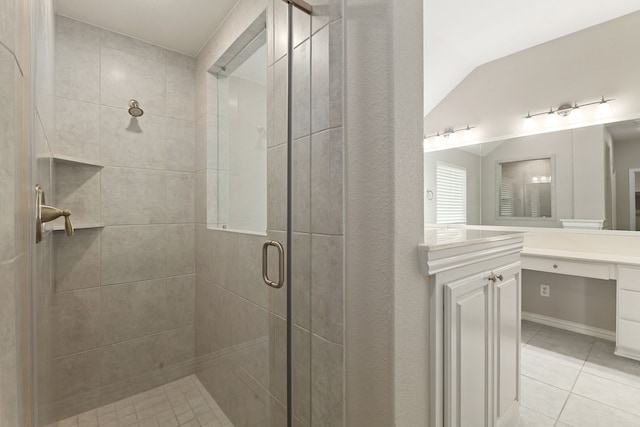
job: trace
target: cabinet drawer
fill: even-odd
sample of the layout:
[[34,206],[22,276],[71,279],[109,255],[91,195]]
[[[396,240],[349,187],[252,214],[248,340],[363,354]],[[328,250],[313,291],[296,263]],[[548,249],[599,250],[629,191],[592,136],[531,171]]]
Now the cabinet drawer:
[[609,265],[590,262],[571,261],[562,259],[522,255],[522,268],[525,269],[561,274],[579,276],[608,280],[611,278]]
[[619,319],[618,322],[618,346],[628,349],[640,351],[640,322],[636,322]]
[[640,322],[640,292],[631,291],[625,290],[619,290],[618,297],[618,315],[621,319],[633,321]]
[[621,289],[631,290],[640,292],[640,269],[638,269],[627,267],[619,267],[618,272],[618,288]]

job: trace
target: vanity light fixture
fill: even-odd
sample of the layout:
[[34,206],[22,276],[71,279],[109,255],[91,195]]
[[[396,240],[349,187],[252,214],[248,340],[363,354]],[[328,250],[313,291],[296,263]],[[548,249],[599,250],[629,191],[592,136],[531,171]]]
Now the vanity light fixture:
[[610,101],[614,101],[614,99],[605,99],[603,95],[601,99],[596,101],[580,104],[576,102],[572,105],[571,103],[564,103],[555,109],[552,107],[547,111],[531,114],[529,111],[525,117],[524,115],[525,123],[525,128],[532,126],[533,118],[534,117],[542,115],[547,115],[547,119],[551,124],[555,123],[558,116],[563,117],[571,116],[572,117],[581,116],[582,112],[581,108],[587,106],[595,105],[599,106],[596,113],[598,117],[604,117],[610,114]]
[[473,136],[472,130],[476,127],[467,125],[466,127],[458,129],[449,128],[445,128],[442,133],[438,132],[432,135],[424,136],[424,140],[433,139],[436,144],[440,144],[444,140],[454,141],[456,137],[455,133],[464,131],[464,137],[465,141],[470,141]]

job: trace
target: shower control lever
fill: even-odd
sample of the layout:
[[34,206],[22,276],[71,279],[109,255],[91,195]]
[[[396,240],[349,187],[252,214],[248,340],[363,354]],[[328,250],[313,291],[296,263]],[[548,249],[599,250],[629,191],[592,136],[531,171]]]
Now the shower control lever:
[[66,209],[62,210],[51,206],[45,205],[45,200],[44,191],[38,184],[36,187],[36,243],[39,243],[42,239],[42,226],[44,223],[52,221],[62,216],[65,218],[65,231],[68,236],[72,236],[74,232],[73,226],[70,219],[71,213],[70,211]]

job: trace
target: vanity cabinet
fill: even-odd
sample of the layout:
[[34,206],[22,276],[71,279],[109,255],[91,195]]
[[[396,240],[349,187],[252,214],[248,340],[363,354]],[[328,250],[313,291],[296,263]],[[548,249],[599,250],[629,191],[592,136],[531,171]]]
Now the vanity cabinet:
[[431,352],[430,367],[431,383],[431,427],[452,426],[515,426],[518,422],[520,395],[520,351],[521,275],[520,252],[522,248],[522,236],[511,234],[482,239],[466,239],[458,245],[425,245],[421,247],[421,264],[430,288],[430,338]]
[[618,266],[617,296],[618,306],[617,312],[616,345],[616,354],[638,360],[640,360],[640,310],[637,308],[640,307],[640,268],[625,266]]

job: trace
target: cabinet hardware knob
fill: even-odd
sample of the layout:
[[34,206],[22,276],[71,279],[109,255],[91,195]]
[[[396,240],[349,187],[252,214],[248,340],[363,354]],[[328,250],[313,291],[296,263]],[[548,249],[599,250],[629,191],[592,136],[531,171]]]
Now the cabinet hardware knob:
[[498,280],[503,281],[503,275],[496,275],[495,273],[491,272],[490,276],[487,279],[493,282],[494,283]]
[[559,267],[557,266],[559,265],[555,264],[554,263],[553,268],[557,269]]

